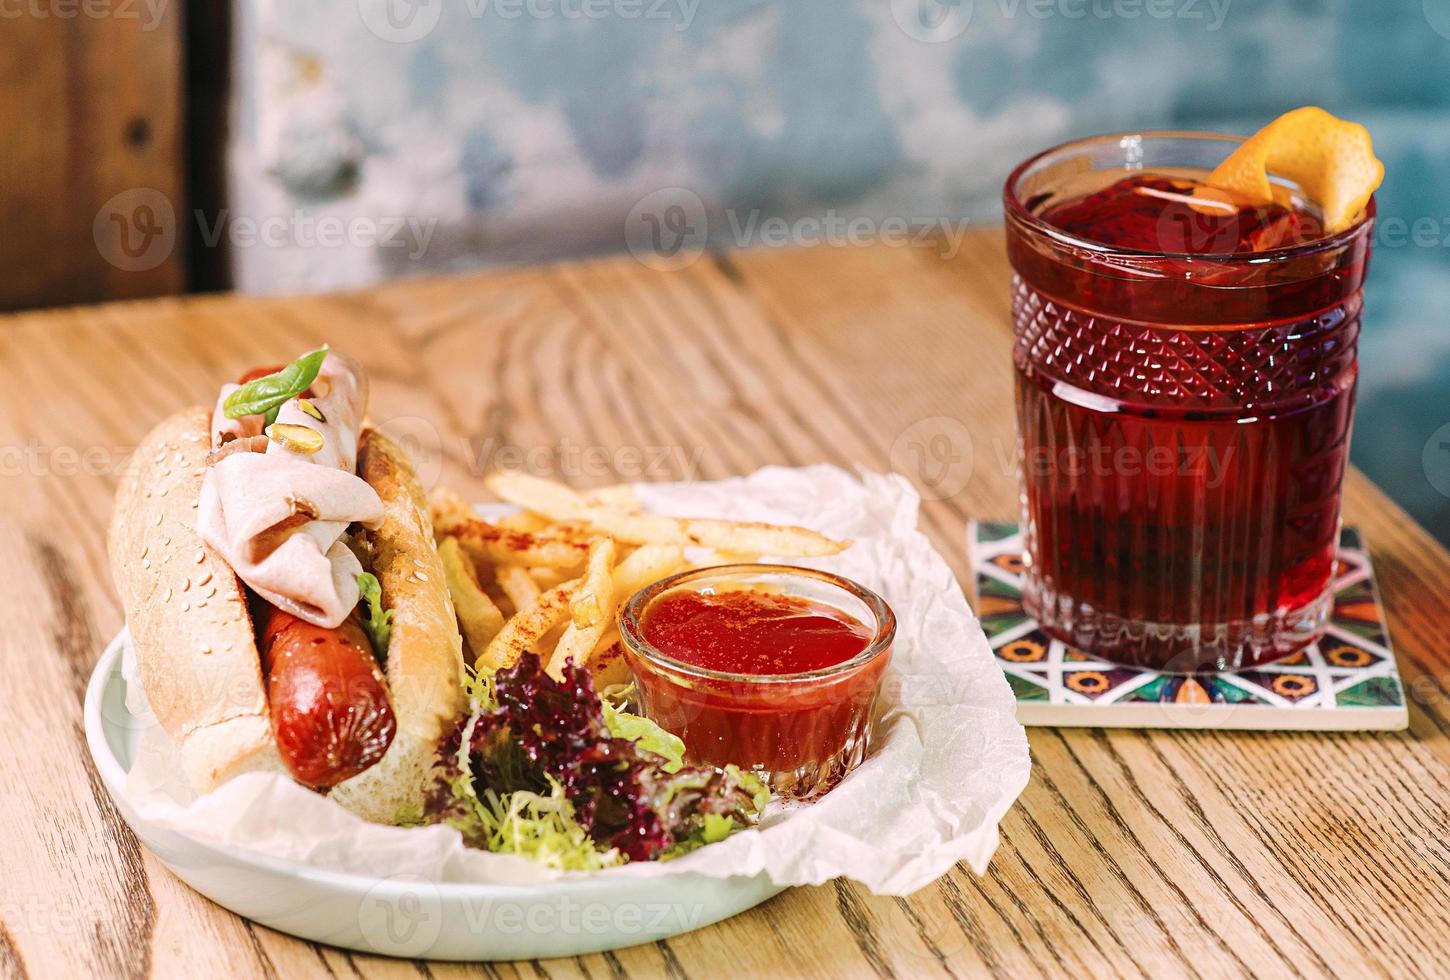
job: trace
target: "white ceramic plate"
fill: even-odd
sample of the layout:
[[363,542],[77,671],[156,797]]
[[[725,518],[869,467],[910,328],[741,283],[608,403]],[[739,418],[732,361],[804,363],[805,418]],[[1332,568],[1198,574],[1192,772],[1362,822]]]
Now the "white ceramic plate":
[[141,725],[127,709],[121,663],[124,631],[109,644],[89,680],[84,709],[87,742],[100,775],[124,819],[148,848],[183,881],[223,907],[279,931],[328,944],[385,955],[456,960],[502,960],[567,956],[648,943],[710,924],[755,906],[784,889],[763,876],[718,879],[695,874],[666,875],[643,883],[623,877],[586,877],[535,885],[443,884],[399,876],[379,878],[329,872],[239,849],[214,845],[142,821],[128,804],[124,791]]

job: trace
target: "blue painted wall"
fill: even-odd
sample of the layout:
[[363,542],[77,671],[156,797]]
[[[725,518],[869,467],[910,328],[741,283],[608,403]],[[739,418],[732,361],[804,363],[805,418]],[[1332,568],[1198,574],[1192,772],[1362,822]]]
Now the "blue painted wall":
[[403,229],[392,239],[356,234],[341,245],[321,245],[297,232],[278,246],[233,248],[240,287],[260,292],[349,286],[391,276],[618,250],[672,229],[723,246],[737,245],[765,217],[835,216],[912,221],[998,221],[1000,184],[1012,164],[1036,149],[1070,137],[1127,128],[1198,127],[1250,131],[1284,109],[1311,102],[1369,125],[1389,173],[1380,197],[1381,230],[1368,295],[1355,460],[1443,540],[1450,541],[1450,447],[1450,397],[1450,2],[1441,0],[725,0],[240,0],[232,180],[233,214],[359,220],[382,215]]

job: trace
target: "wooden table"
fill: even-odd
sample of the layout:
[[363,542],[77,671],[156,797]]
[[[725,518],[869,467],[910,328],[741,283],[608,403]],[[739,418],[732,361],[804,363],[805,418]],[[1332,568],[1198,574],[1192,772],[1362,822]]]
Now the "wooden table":
[[416,433],[423,473],[478,492],[483,469],[510,460],[587,485],[622,479],[718,478],[769,463],[914,467],[910,444],[925,433],[971,442],[973,466],[959,493],[925,504],[922,523],[963,578],[966,519],[1014,514],[1007,271],[998,234],[978,234],[949,261],[922,247],[746,252],[658,274],[626,258],[391,286],[358,294],[298,299],[199,298],[32,313],[0,320],[0,735],[0,819],[0,974],[79,975],[519,975],[918,974],[1084,975],[1401,974],[1438,968],[1450,930],[1450,711],[1450,556],[1358,473],[1350,477],[1346,512],[1368,535],[1411,699],[1412,730],[1398,735],[1231,734],[1031,729],[1032,784],[1004,823],[1002,845],[984,878],[960,868],[908,899],[876,898],[848,881],[794,890],[728,922],[665,942],[577,960],[475,967],[388,961],[305,943],[248,923],[192,893],[145,851],[119,819],[87,757],[81,725],[81,691],[101,648],[122,624],[101,540],[119,465],[142,432],[177,405],[209,400],[219,380],[327,340],[363,358],[372,374],[374,414]]

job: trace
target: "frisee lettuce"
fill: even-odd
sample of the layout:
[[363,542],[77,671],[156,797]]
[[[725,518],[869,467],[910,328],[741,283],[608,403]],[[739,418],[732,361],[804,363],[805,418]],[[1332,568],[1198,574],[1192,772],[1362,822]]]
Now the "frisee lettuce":
[[410,802],[400,805],[394,815],[393,822],[396,826],[409,827],[418,827],[426,825],[428,821],[427,815],[422,804],[415,802]]
[[601,699],[604,721],[612,736],[630,740],[642,749],[656,754],[666,760],[662,768],[669,773],[678,772],[683,765],[684,742],[677,737],[643,716],[627,712],[615,706],[605,699]]
[[475,794],[469,775],[460,774],[454,778],[453,795],[463,804],[445,821],[460,831],[467,840],[492,852],[517,855],[558,870],[595,870],[624,863],[624,856],[616,849],[602,850],[575,818],[574,809],[559,782],[550,780],[547,795],[524,790],[500,794],[489,788]]
[[391,634],[393,610],[383,610],[380,583],[372,573],[362,572],[357,577],[357,582],[366,613],[362,625],[369,638],[376,656],[380,661],[385,658]]
[[469,844],[497,853],[516,854],[558,870],[594,870],[623,863],[624,859],[616,849],[601,850],[575,818],[573,807],[556,780],[548,780],[548,795],[525,790],[501,794],[486,787],[479,793],[471,771],[470,753],[471,735],[485,714],[497,708],[493,670],[463,668],[462,686],[471,710],[460,727],[458,747],[444,752],[442,789],[431,802],[435,813],[441,812],[443,821],[458,830]]
[[724,840],[740,828],[732,818],[717,814],[706,814],[702,822],[688,837],[679,841],[661,856],[660,860],[673,860],[706,845]]
[[494,671],[486,668],[474,669],[465,665],[463,669],[462,684],[463,691],[468,700],[472,714],[476,717],[479,713],[493,709],[497,704],[494,688]]
[[733,767],[718,770],[685,765],[683,742],[654,723],[597,697],[586,670],[569,666],[560,681],[547,676],[538,657],[527,653],[517,664],[496,672],[464,670],[463,685],[472,709],[441,747],[441,779],[429,801],[428,817],[455,826],[470,845],[519,855],[565,870],[588,870],[634,860],[671,859],[753,824],[769,795],[762,781]]

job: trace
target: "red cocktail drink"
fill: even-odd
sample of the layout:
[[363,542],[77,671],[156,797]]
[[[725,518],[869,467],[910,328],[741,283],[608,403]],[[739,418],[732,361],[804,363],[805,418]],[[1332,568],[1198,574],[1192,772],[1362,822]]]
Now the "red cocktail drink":
[[1097,138],[1051,150],[1019,166],[1005,187],[1009,253],[1014,270],[1015,358],[1026,549],[1024,602],[1049,632],[1080,649],[1119,662],[1175,671],[1237,669],[1286,656],[1319,637],[1326,622],[1354,400],[1361,301],[1374,208],[1347,231],[1325,236],[1315,208],[1286,185],[1277,204],[1249,207],[1192,199],[1195,183],[1235,147],[1237,139],[1204,135],[1146,134]]

